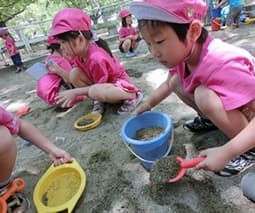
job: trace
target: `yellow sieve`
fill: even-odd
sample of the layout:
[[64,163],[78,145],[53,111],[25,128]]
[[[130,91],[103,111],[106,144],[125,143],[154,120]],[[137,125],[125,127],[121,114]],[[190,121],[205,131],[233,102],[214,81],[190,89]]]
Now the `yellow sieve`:
[[102,115],[98,113],[91,113],[89,114],[88,114],[79,118],[79,119],[75,121],[74,126],[77,129],[81,131],[85,131],[96,127],[101,123]]

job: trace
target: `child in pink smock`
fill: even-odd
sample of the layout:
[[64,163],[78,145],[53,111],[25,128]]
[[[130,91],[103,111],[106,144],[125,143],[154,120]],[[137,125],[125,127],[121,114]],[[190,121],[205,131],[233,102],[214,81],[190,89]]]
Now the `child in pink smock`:
[[[254,115],[255,109],[255,58],[245,50],[226,43],[218,39],[208,36],[208,32],[202,26],[201,21],[205,16],[207,8],[204,0],[187,0],[179,1],[161,0],[157,1],[145,0],[132,2],[130,9],[138,20],[138,26],[145,42],[147,43],[151,52],[158,61],[170,69],[168,77],[153,93],[146,102],[137,108],[134,113],[138,114],[151,109],[162,101],[173,92],[185,103],[198,112],[199,116],[192,121],[184,124],[184,126],[192,131],[205,131],[218,128],[230,138],[234,137],[247,126],[249,122]],[[241,149],[237,150],[231,142],[217,149],[213,149],[205,153],[206,159],[197,167],[219,172],[220,175],[228,176],[239,173],[254,164],[255,160],[255,151],[249,149],[255,147],[255,142],[252,146],[247,142],[243,141],[239,141]]]
[[134,50],[136,49],[139,43],[140,39],[139,35],[135,28],[133,27],[132,26],[132,15],[129,10],[125,9],[122,9],[119,13],[119,17],[121,21],[121,28],[120,28],[118,33],[119,35],[119,48],[122,53],[126,53],[125,54],[126,57],[130,57],[135,56]]
[[[47,64],[48,72],[49,73],[45,75],[37,81],[37,85],[36,92],[37,90],[37,95],[48,104],[51,105],[56,105],[56,98],[58,95],[60,90],[71,89],[72,87],[69,80],[69,74],[72,68],[71,61],[62,56],[64,55],[62,50],[61,50],[59,41],[50,36],[48,38],[48,49],[51,50],[51,54],[45,59],[45,63]],[[79,101],[84,100],[85,96],[79,96],[67,107],[71,107],[74,104]]]
[[7,29],[1,29],[0,32],[0,37],[5,40],[5,47],[7,51],[7,52],[11,59],[13,63],[16,67],[16,71],[15,72],[17,73],[21,71],[26,69],[26,68],[23,63],[19,52],[15,44],[15,40],[13,38],[9,33]]
[[[0,139],[1,137],[0,154],[0,197],[4,195],[8,189],[11,184],[12,180],[11,176],[15,163],[17,152],[17,146],[14,139],[14,136],[17,135],[33,144],[46,153],[55,165],[71,162],[71,158],[70,154],[59,148],[51,142],[34,126],[28,122],[20,119],[16,117],[11,113],[7,112],[4,108],[0,107]],[[17,196],[19,200],[16,205],[12,205],[12,212],[27,212],[26,209],[28,206],[26,199],[20,192]]]
[[113,56],[107,44],[104,40],[97,38],[95,33],[91,31],[91,20],[89,16],[80,9],[72,8],[66,8],[57,13],[53,20],[51,34],[53,36],[60,40],[61,46],[67,55],[74,58],[74,67],[69,76],[70,81],[75,88],[71,90],[61,92],[57,98],[57,103],[61,103],[65,106],[69,105],[74,99],[76,97],[80,95],[85,95],[94,100],[94,104],[93,113],[103,113],[104,109],[103,103],[111,103],[111,104],[123,102],[122,106],[119,108],[118,113],[123,114],[133,110],[136,105],[142,100],[142,94],[139,89],[135,85],[131,83],[129,77],[125,71],[125,69],[120,63],[117,58]]

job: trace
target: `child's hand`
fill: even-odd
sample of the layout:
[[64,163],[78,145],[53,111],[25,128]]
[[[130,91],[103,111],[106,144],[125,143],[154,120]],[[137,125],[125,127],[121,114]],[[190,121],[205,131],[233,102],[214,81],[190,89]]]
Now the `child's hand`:
[[57,105],[61,105],[61,107],[70,107],[72,105],[73,101],[74,100],[76,96],[73,92],[72,90],[68,90],[66,91],[60,92],[58,96],[56,98],[56,103]]
[[46,67],[49,73],[59,74],[58,73],[58,72],[61,68],[55,61],[51,60],[50,60],[46,62]]
[[227,155],[228,151],[224,149],[224,145],[220,147],[212,148],[204,150],[200,153],[200,156],[204,156],[206,157],[205,160],[200,163],[196,166],[197,169],[201,169],[208,170],[216,172],[222,170],[225,166],[232,158],[232,157]]
[[61,165],[61,164],[73,162],[72,161],[70,154],[63,150],[59,148],[57,148],[50,153],[49,154],[50,159],[52,160],[55,166]]
[[142,113],[146,111],[148,111],[152,108],[151,107],[148,102],[144,102],[146,103],[141,104],[136,108],[132,114],[137,115]]

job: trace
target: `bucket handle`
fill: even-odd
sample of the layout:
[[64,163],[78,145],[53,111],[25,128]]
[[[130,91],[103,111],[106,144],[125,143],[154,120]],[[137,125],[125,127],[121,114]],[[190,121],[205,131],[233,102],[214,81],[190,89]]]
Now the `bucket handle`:
[[[131,147],[130,144],[125,143],[125,144],[131,153],[141,161],[145,162],[146,163],[153,163],[156,161],[152,161],[144,159],[140,156],[135,153]],[[173,129],[175,128],[172,128],[170,134],[171,134],[171,138],[170,140],[168,149],[165,155],[161,157],[166,157],[168,153],[169,153],[172,146],[171,145],[173,141],[174,136],[174,132]]]

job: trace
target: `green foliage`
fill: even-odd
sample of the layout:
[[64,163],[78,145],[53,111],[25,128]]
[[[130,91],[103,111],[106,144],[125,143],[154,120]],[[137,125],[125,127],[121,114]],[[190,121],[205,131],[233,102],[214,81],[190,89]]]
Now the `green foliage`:
[[94,24],[93,27],[94,30],[98,30],[103,28],[107,28],[111,27],[116,26],[117,29],[119,25],[119,21],[117,20],[113,20],[115,21],[109,21],[102,23]]
[[60,10],[67,7],[75,7],[80,8],[86,11],[92,18],[94,23],[97,23],[98,20],[102,15],[105,22],[109,22],[108,17],[114,14],[117,14],[119,10],[128,0],[118,0],[120,1],[112,0],[51,0],[0,0],[0,26],[8,22],[8,26],[14,26],[26,24],[34,22],[38,22],[50,19]]
[[29,5],[38,1],[34,0],[0,0],[0,26],[5,26],[5,23],[14,17],[18,14],[24,11],[28,5]]

